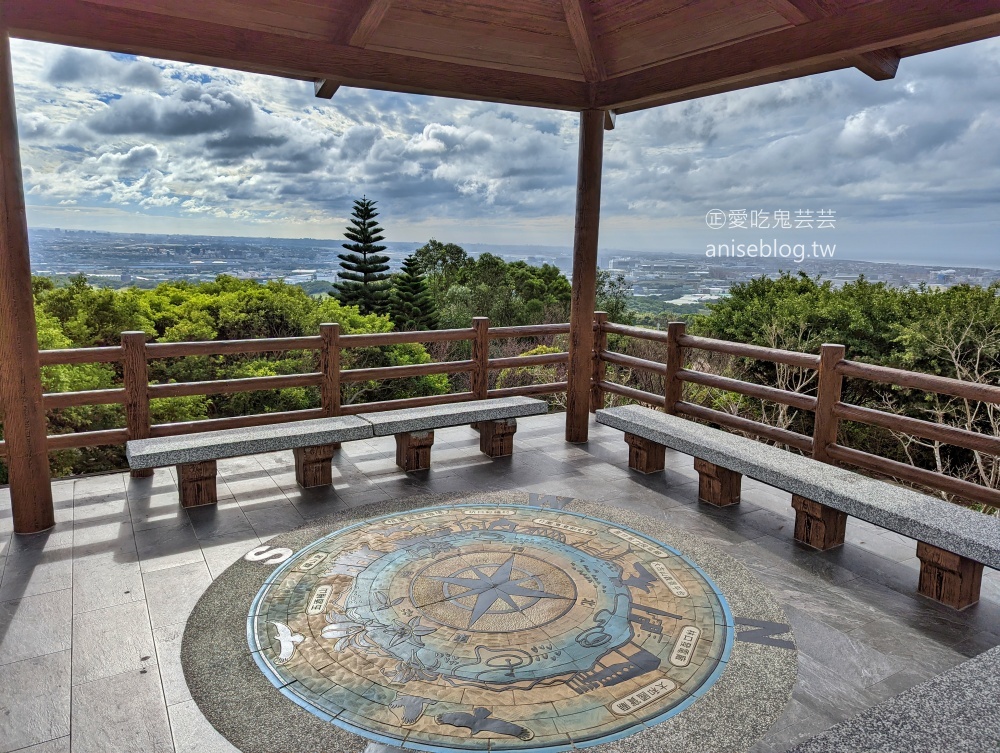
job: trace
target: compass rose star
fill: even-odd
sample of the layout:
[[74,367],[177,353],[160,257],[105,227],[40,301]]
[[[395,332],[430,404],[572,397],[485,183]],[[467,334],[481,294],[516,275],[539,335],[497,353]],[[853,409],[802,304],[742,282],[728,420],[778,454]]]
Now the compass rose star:
[[523,607],[517,604],[513,597],[541,599],[564,599],[568,597],[522,586],[525,581],[537,580],[537,576],[513,577],[514,554],[512,555],[490,575],[486,575],[479,567],[473,566],[469,568],[476,577],[432,576],[436,580],[452,585],[469,589],[461,593],[447,596],[446,600],[452,601],[468,597],[476,597],[468,627],[471,628],[501,600],[518,613],[523,613]]

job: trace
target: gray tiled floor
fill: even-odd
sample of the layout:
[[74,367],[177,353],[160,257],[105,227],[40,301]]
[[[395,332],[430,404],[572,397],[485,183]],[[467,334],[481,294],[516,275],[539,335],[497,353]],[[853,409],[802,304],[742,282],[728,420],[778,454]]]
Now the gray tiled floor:
[[478,436],[467,427],[437,432],[432,471],[407,476],[395,468],[393,438],[347,443],[336,460],[334,489],[302,490],[295,485],[290,452],[221,462],[219,507],[185,512],[178,507],[173,469],[158,471],[152,479],[132,480],[122,473],[56,482],[57,526],[48,533],[27,537],[11,536],[8,492],[0,490],[0,752],[63,753],[194,751],[213,753],[234,750],[206,721],[189,696],[179,664],[180,640],[186,616],[212,578],[261,541],[334,510],[427,492],[517,489],[573,496],[635,509],[708,539],[749,566],[783,604],[800,646],[799,679],[791,705],[755,751],[779,751],[1000,643],[1000,577],[988,570],[983,585],[984,602],[960,614],[915,596],[915,542],[853,520],[843,549],[820,555],[793,544],[790,495],[746,479],[741,506],[720,510],[698,504],[691,458],[669,453],[667,472],[647,477],[629,472],[621,433],[593,424],[588,445],[567,445],[563,440],[563,415],[521,419],[513,457],[492,461],[478,453]]

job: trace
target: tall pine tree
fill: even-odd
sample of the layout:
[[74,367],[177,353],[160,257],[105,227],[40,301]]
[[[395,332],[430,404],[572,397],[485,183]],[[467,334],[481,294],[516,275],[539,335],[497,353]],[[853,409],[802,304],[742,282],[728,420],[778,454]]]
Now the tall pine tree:
[[421,273],[419,263],[415,255],[410,255],[404,259],[401,272],[393,277],[393,287],[389,303],[389,313],[395,324],[396,330],[430,330],[436,328],[438,321],[436,306],[425,279]]
[[334,284],[335,295],[342,304],[358,306],[362,314],[379,313],[387,313],[390,292],[389,256],[382,254],[386,246],[377,244],[385,238],[380,234],[384,231],[377,223],[376,202],[364,198],[355,201],[351,221],[344,234],[351,243],[342,244],[348,253],[339,254],[341,270],[338,275],[341,281]]

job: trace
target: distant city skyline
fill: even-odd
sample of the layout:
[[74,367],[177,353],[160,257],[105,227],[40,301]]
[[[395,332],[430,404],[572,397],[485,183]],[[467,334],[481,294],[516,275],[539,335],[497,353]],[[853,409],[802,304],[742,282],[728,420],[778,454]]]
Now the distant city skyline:
[[[431,237],[456,243],[568,247],[571,243],[576,151],[576,114],[344,88],[330,102],[315,99],[308,83],[191,65],[14,40],[12,48],[29,225],[41,227],[226,236],[339,239],[353,199],[364,194],[379,201],[387,238],[420,243]],[[896,80],[877,83],[851,69],[622,116],[606,137],[601,246],[622,251],[703,254],[708,243],[770,239],[776,231],[744,227],[712,229],[704,221],[708,211],[831,211],[838,217],[834,230],[780,230],[781,241],[835,243],[838,258],[933,265],[999,267],[1000,259],[1000,42],[990,40],[902,61]]]

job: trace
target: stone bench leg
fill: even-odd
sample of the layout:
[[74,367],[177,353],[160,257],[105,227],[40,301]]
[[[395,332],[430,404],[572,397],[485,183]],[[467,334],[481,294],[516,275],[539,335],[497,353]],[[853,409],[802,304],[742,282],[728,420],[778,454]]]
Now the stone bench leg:
[[332,460],[335,450],[339,448],[339,443],[325,445],[297,448],[293,449],[295,464],[296,482],[304,488],[332,485]]
[[502,420],[478,422],[480,437],[480,451],[492,458],[513,455],[513,437],[517,428],[516,418]]
[[699,458],[694,458],[694,467],[699,475],[699,500],[719,507],[738,504],[740,500],[742,474],[719,466]]
[[922,542],[917,543],[917,555],[921,563],[919,578],[918,592],[923,595],[956,609],[963,609],[979,601],[983,568],[983,564],[970,559]]
[[624,438],[629,447],[629,468],[645,474],[661,472],[665,469],[665,446],[634,434],[626,432]]
[[847,518],[847,514],[830,507],[798,495],[793,494],[791,503],[796,512],[794,535],[795,540],[813,548],[823,551],[844,545]]
[[434,441],[434,431],[429,431],[395,434],[396,446],[396,464],[406,472],[429,469],[431,456],[431,447]]
[[217,503],[217,487],[216,483],[217,469],[217,464],[215,460],[179,465],[177,469],[180,502],[182,507],[187,508]]

